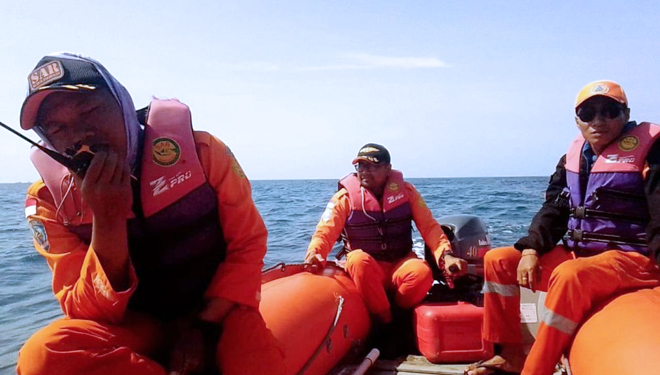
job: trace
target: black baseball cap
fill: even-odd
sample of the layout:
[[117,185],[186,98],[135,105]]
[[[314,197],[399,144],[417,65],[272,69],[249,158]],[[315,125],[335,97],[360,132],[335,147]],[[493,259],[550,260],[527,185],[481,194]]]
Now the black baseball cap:
[[361,147],[355,159],[353,159],[352,164],[357,164],[360,160],[367,161],[372,163],[381,164],[390,164],[390,155],[387,149],[383,146],[378,144],[372,143],[368,143]]
[[103,76],[91,62],[74,59],[70,59],[60,56],[47,55],[40,60],[33,71],[28,76],[28,94],[22,105],[20,120],[21,127],[25,130],[31,129],[35,123],[41,103],[49,95],[57,91],[92,91],[102,88],[109,88]]

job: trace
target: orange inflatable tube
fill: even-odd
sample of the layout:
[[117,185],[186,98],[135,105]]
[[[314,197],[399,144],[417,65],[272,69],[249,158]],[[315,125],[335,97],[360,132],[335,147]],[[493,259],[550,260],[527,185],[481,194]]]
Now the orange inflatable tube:
[[633,375],[654,373],[660,369],[660,288],[636,291],[617,297],[591,316],[582,326],[576,335],[569,354],[569,362],[572,375],[606,374]]
[[[267,325],[284,350],[287,374],[323,375],[329,372],[348,352],[355,345],[365,340],[370,328],[370,317],[364,303],[348,275],[341,270],[333,268],[326,268],[321,275],[303,272],[279,278],[267,277],[262,287],[262,299],[260,305],[260,310]],[[283,269],[281,274],[288,275],[287,270]]]

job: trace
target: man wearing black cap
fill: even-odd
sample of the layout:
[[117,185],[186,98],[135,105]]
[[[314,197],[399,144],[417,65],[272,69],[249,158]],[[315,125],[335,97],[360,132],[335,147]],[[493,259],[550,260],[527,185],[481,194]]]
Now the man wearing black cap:
[[416,224],[427,246],[431,248],[439,265],[443,265],[447,274],[453,277],[465,273],[467,265],[465,261],[452,255],[450,243],[421,196],[412,184],[403,180],[402,173],[391,168],[389,151],[381,145],[370,142],[362,147],[352,162],[357,172],[344,177],[339,183],[340,190],[333,196],[319,222],[308,248],[305,262],[316,268],[323,267],[335,241],[341,234],[347,254],[345,268],[355,283],[369,310],[380,321],[387,324],[393,319],[386,291],[393,290],[396,304],[404,309],[410,309],[422,301],[431,287],[433,280],[431,269],[423,259],[419,259],[412,250],[412,220]]
[[80,55],[64,53],[45,56],[29,76],[29,92],[21,111],[21,128],[35,130],[47,147],[63,155],[94,154],[88,168],[67,169],[36,148],[31,157],[42,178],[29,188],[26,201],[26,217],[34,235],[36,250],[45,257],[53,273],[52,287],[65,316],[33,335],[19,353],[18,374],[190,374],[219,370],[224,374],[285,374],[282,353],[258,311],[261,275],[268,233],[251,197],[250,184],[228,147],[206,132],[193,131],[188,107],[175,100],[154,100],[148,109],[136,113],[129,92],[97,61]]

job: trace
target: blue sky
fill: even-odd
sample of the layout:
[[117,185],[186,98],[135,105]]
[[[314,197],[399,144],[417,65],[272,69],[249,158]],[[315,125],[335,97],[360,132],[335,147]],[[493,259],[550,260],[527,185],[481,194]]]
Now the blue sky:
[[[43,55],[57,50],[84,53],[102,62],[130,91],[137,107],[146,106],[152,96],[177,98],[191,106],[195,128],[212,132],[231,147],[250,179],[339,178],[352,170],[350,162],[363,143],[380,142],[391,150],[393,166],[409,177],[548,176],[576,133],[572,104],[579,88],[599,78],[619,81],[628,94],[632,119],[660,122],[660,13],[660,5],[652,0],[626,4],[618,1],[276,1],[110,1],[38,1],[2,2],[0,32],[2,87],[0,91],[0,121],[18,128],[18,113],[27,88],[27,75]],[[1,129],[0,182],[27,182],[39,178],[27,158],[29,145]]]

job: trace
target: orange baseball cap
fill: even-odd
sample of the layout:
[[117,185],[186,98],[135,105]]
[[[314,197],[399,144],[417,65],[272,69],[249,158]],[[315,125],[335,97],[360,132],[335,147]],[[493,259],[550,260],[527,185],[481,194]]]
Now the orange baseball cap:
[[579,107],[586,100],[594,96],[604,96],[612,99],[626,106],[628,105],[626,94],[620,85],[615,82],[607,80],[599,80],[588,84],[581,89],[576,97],[575,108]]

